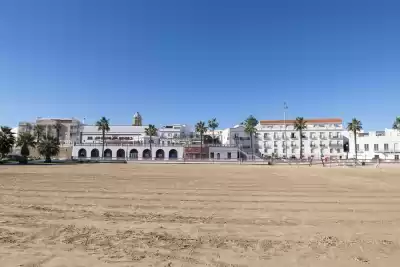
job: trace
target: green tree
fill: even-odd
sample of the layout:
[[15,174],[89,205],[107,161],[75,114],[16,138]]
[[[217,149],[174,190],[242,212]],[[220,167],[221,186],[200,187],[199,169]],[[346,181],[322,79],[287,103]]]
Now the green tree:
[[400,117],[396,117],[395,122],[394,120],[393,127],[391,128],[395,129],[400,130]]
[[104,154],[105,138],[105,133],[109,131],[110,131],[109,123],[109,119],[103,117],[98,121],[96,123],[97,128],[98,126],[98,130],[102,132],[102,158],[104,158]]
[[307,129],[307,121],[305,121],[303,117],[297,117],[294,123],[294,129],[298,131],[299,131],[300,137],[300,159],[304,158],[303,157],[303,148],[302,144],[303,136],[303,131]]
[[202,160],[203,156],[203,136],[206,131],[207,131],[207,127],[205,122],[203,121],[199,121],[195,126],[195,131],[200,134],[200,157]]
[[158,129],[154,126],[156,125],[148,124],[150,125],[146,128],[145,129],[145,134],[151,138],[149,138],[150,140],[150,153],[151,153],[150,157],[152,158],[152,136],[157,136]]
[[12,129],[6,126],[1,126],[0,129],[0,154],[1,158],[3,158],[12,151],[13,146],[15,143],[15,137],[13,131],[12,133]]
[[214,135],[215,129],[219,127],[219,124],[216,118],[214,118],[208,121],[208,129],[212,130],[212,134],[213,144],[215,144],[215,133]]
[[348,123],[347,128],[348,131],[353,133],[354,137],[354,142],[355,156],[356,161],[357,159],[357,133],[361,131],[362,129],[362,125],[361,121],[360,121],[355,118],[353,118],[351,122]]
[[50,135],[46,136],[45,135],[37,145],[38,150],[39,154],[45,157],[45,163],[51,163],[51,156],[57,156],[60,150],[60,145],[57,139],[58,138],[53,137]]
[[251,146],[252,155],[252,159],[254,159],[253,139],[253,136],[257,131],[256,127],[258,123],[258,120],[253,116],[251,115],[241,124],[244,125],[244,131],[250,136]]
[[63,126],[61,122],[58,120],[57,119],[55,123],[52,127],[56,130],[56,138],[58,142],[59,144],[60,142],[60,133]]
[[25,160],[30,154],[29,147],[34,148],[36,145],[35,136],[33,135],[29,132],[23,132],[25,133],[20,133],[17,140],[17,146],[20,147],[21,147],[21,155],[24,156]]
[[44,135],[45,133],[45,127],[43,125],[39,125],[37,124],[33,127],[35,138],[36,136],[36,142],[38,143]]

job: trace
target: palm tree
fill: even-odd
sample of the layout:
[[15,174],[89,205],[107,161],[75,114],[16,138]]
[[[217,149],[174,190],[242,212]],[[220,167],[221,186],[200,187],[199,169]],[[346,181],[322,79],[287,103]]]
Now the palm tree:
[[214,136],[215,129],[219,127],[219,124],[216,118],[214,118],[208,121],[208,129],[212,130],[213,144],[215,144],[215,134]]
[[257,131],[256,127],[258,123],[258,120],[253,116],[251,115],[241,124],[245,126],[244,130],[248,135],[249,133],[251,143],[252,159],[254,159],[253,139],[253,133],[254,135]]
[[53,126],[53,127],[56,131],[56,136],[58,143],[60,139],[60,132],[63,126],[61,122],[58,119]]
[[203,154],[203,136],[206,131],[207,131],[207,127],[204,121],[199,121],[195,126],[195,128],[196,132],[200,134],[200,157],[202,160]]
[[103,117],[98,121],[97,121],[95,125],[99,128],[97,129],[102,132],[102,158],[104,158],[104,154],[105,138],[105,132],[108,132],[110,130],[109,123],[109,119]]
[[150,154],[151,152],[150,158],[152,158],[152,136],[157,136],[158,129],[154,126],[156,125],[148,124],[150,125],[146,128],[145,129],[145,134],[150,137]]
[[395,122],[394,120],[393,127],[391,128],[395,129],[400,130],[400,117],[396,117]]
[[21,147],[21,155],[24,156],[25,160],[29,155],[30,154],[29,147],[30,147],[34,148],[36,145],[35,136],[33,135],[29,132],[25,132],[19,134],[17,142],[17,146]]
[[303,134],[303,130],[306,130],[307,128],[307,121],[305,121],[303,117],[297,117],[294,123],[294,129],[298,131],[299,131],[300,135],[300,159],[302,159],[303,155],[303,148],[302,144]]
[[51,156],[55,156],[58,155],[60,149],[58,140],[50,135],[49,135],[47,136],[46,136],[39,142],[37,146],[39,154],[44,156],[45,158],[45,163],[51,163]]
[[0,154],[1,158],[3,158],[9,153],[10,153],[15,142],[15,137],[13,131],[12,133],[12,129],[6,126],[1,126],[0,129]]
[[361,121],[360,121],[355,118],[353,118],[351,122],[348,123],[347,130],[353,133],[354,137],[355,155],[355,160],[357,160],[357,133],[362,130],[362,125]]
[[45,127],[43,125],[39,125],[37,124],[33,127],[35,138],[36,136],[36,142],[39,142],[41,140],[42,136],[44,136],[45,131]]

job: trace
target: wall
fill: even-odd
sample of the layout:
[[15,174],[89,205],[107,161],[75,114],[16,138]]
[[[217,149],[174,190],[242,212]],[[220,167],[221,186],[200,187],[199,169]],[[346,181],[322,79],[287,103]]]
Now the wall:
[[[112,153],[112,158],[115,159],[117,158],[117,151],[121,150],[125,153],[123,158],[130,160],[140,160],[144,159],[143,156],[143,152],[146,150],[150,150],[150,146],[146,145],[140,146],[133,146],[111,145],[104,146],[104,150],[110,149]],[[151,159],[157,159],[157,151],[164,151],[164,160],[169,160],[169,153],[174,149],[177,153],[177,157],[172,159],[182,159],[183,155],[183,146],[161,146],[153,145],[152,148],[153,154]],[[86,158],[91,158],[91,154],[92,150],[97,149],[99,152],[99,157],[101,157],[102,144],[78,144],[73,147],[72,154],[74,158],[79,158],[79,153],[81,149],[86,149]],[[130,152],[135,149],[138,153],[136,158],[130,158]]]
[[[218,153],[220,154],[219,156],[219,160],[231,160],[234,161],[238,160],[237,154],[238,156],[238,149],[234,147],[228,147],[218,146],[216,147],[209,147],[209,155],[210,159],[217,160],[218,160]],[[229,159],[228,154],[229,153],[231,153],[231,158]],[[214,155],[214,157],[212,157],[212,152]]]

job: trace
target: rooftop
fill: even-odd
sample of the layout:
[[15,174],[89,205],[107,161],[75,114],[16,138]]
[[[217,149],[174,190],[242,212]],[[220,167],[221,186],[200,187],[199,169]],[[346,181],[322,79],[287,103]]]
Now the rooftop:
[[[343,120],[339,118],[325,118],[309,119],[305,118],[304,120],[305,120],[307,124],[324,124],[328,123],[335,124],[342,124],[343,122]],[[294,120],[260,120],[260,124],[263,125],[269,125],[288,124],[292,124],[296,121]]]

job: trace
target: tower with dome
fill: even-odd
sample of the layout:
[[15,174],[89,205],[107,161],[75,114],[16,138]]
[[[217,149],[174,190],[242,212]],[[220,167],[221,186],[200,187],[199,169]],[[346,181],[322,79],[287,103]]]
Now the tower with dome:
[[132,125],[135,126],[142,126],[142,117],[139,112],[136,112],[133,117],[133,120]]

